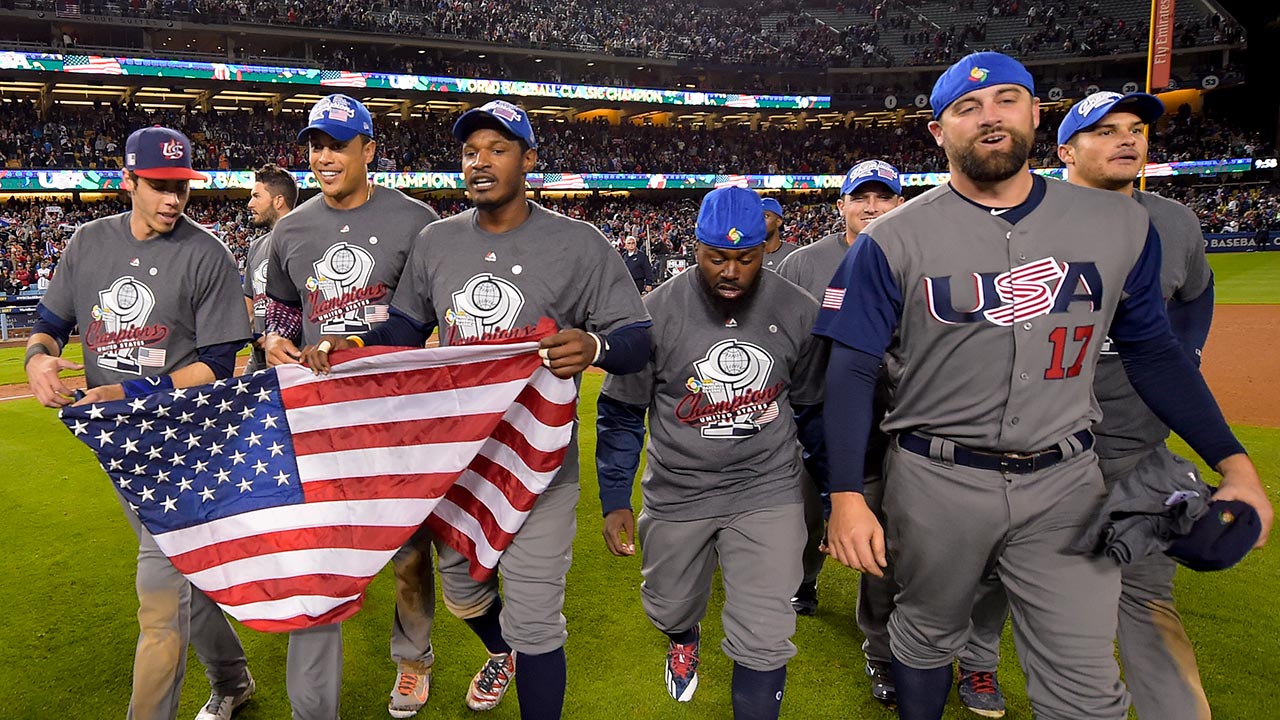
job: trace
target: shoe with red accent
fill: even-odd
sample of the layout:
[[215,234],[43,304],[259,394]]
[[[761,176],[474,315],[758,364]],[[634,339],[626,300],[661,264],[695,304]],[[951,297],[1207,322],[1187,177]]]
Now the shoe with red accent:
[[466,700],[467,707],[474,711],[486,711],[495,708],[501,701],[515,678],[515,653],[505,653],[491,656],[471,681]]
[[694,627],[695,636],[691,643],[681,644],[670,640],[667,656],[665,674],[667,689],[672,698],[680,702],[689,702],[695,693],[698,682],[697,670],[699,665],[700,625]]
[[1003,718],[1006,713],[1005,701],[995,673],[986,671],[968,671],[961,667],[957,687],[957,692],[962,703],[969,711],[986,718]]
[[401,719],[414,717],[426,704],[429,696],[432,666],[424,663],[411,661],[400,661],[398,665],[398,671],[396,683],[391,692],[387,711],[391,717]]

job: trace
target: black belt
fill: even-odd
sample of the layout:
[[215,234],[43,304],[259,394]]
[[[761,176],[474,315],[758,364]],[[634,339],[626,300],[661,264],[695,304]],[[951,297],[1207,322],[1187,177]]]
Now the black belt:
[[[1004,453],[973,449],[954,443],[953,460],[954,464],[980,469],[1016,474],[1027,474],[1046,469],[1064,460],[1062,448],[1056,446],[1033,452],[1025,453],[1008,452]],[[897,436],[898,445],[904,450],[926,457],[931,457],[932,436],[918,433],[904,433]],[[1093,446],[1094,438],[1090,430],[1082,430],[1070,436],[1080,443],[1082,453]]]

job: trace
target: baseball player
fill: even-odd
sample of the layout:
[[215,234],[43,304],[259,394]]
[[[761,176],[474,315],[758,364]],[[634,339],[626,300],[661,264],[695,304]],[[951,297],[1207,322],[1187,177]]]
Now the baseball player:
[[[888,627],[899,711],[904,720],[940,719],[952,681],[951,663],[968,638],[972,606],[982,579],[994,573],[1009,596],[1019,656],[1037,718],[1125,718],[1129,704],[1113,653],[1120,582],[1119,568],[1107,558],[1069,554],[1066,549],[1106,495],[1089,428],[1098,418],[1091,392],[1099,347],[1107,330],[1139,397],[1223,476],[1220,492],[1255,506],[1267,531],[1272,510],[1251,461],[1230,431],[1203,380],[1172,334],[1159,286],[1160,240],[1145,210],[1127,197],[1032,176],[1027,161],[1040,115],[1031,76],[1019,62],[997,52],[966,56],[943,73],[933,88],[931,132],[948,157],[952,180],[869,225],[838,270],[814,331],[833,340],[824,408],[831,473],[830,553],[842,563],[879,576],[891,559],[900,588]],[[885,462],[887,537],[859,491],[875,386],[882,362],[889,377],[893,400],[881,427],[893,437]]]
[[[779,267],[779,274],[803,288],[817,300],[823,297],[836,269],[857,237],[871,221],[904,203],[899,173],[894,166],[879,160],[866,160],[856,164],[846,173],[836,205],[845,225],[844,231],[831,234],[790,254]],[[887,569],[883,579],[866,573],[860,575],[857,608],[858,623],[864,634],[863,650],[867,660],[865,670],[870,679],[873,698],[885,703],[895,702],[895,693],[891,673],[887,624],[896,588]],[[811,481],[803,485],[805,492],[805,515],[808,537],[804,555],[804,578],[792,600],[797,614],[812,615],[817,611],[817,580],[825,555],[821,547],[825,529],[825,511],[821,488]],[[887,438],[881,433],[873,430],[864,477],[864,496],[869,506],[883,522],[880,504],[883,497],[881,468]]]
[[768,197],[762,200],[763,211],[768,235],[764,245],[764,253],[763,266],[767,269],[775,271],[786,257],[798,249],[795,245],[783,241],[781,234],[781,229],[783,225],[783,211],[780,203],[776,198]]
[[704,197],[696,226],[698,268],[666,283],[645,300],[655,325],[649,362],[641,373],[606,378],[598,404],[597,462],[606,546],[616,556],[633,555],[635,523],[631,507],[632,486],[644,440],[646,413],[652,432],[639,527],[643,555],[641,599],[650,621],[669,638],[665,677],[668,693],[679,702],[690,702],[698,685],[701,620],[706,613],[715,566],[721,567],[725,593],[723,650],[733,660],[732,701],[735,719],[765,720],[778,718],[797,617],[788,601],[801,575],[799,561],[805,538],[801,488],[802,463],[795,418],[807,417],[812,425],[798,437],[820,435],[820,414],[787,411],[821,404],[825,355],[823,343],[809,333],[818,304],[795,286],[761,269],[766,229],[759,197],[748,189],[727,186]]
[[[362,103],[339,93],[319,100],[310,111],[309,124],[299,133],[298,141],[309,146],[311,170],[322,191],[278,221],[271,234],[266,283],[268,301],[264,347],[268,364],[296,363],[302,354],[289,338],[300,336],[304,342],[315,343],[323,333],[363,333],[384,320],[410,251],[420,229],[439,219],[433,209],[393,188],[371,184],[367,169],[376,152],[371,115]],[[430,640],[434,609],[430,534],[420,530],[393,558],[396,577],[396,610],[391,636],[391,656],[397,664],[397,675],[387,709],[393,718],[412,717],[427,701],[434,657]],[[337,717],[342,663],[340,624],[332,624],[290,633],[289,691],[295,719],[332,720]]]
[[[1172,325],[1191,361],[1197,365],[1211,325],[1213,310],[1213,280],[1198,219],[1189,208],[1151,193],[1136,191],[1132,186],[1146,162],[1148,144],[1143,129],[1164,114],[1163,102],[1150,94],[1099,92],[1080,100],[1065,117],[1058,131],[1059,153],[1072,184],[1117,192],[1132,197],[1147,211],[1161,238],[1160,286]],[[1159,553],[1122,566],[1118,637],[1127,685],[1140,719],[1205,720],[1211,716],[1190,643],[1173,602],[1174,560]],[[1103,343],[1094,388],[1103,416],[1094,429],[1100,467],[1108,489],[1144,464],[1157,463],[1168,450],[1164,445],[1169,428],[1145,407],[1124,374],[1122,362],[1108,341]],[[998,663],[999,637],[1008,610],[1003,594],[996,589],[980,614],[991,619],[984,624],[975,617],[973,641],[960,656],[961,675],[993,670]]]
[[[152,126],[132,133],[126,141],[123,188],[131,198],[131,211],[86,223],[77,229],[38,308],[39,319],[28,342],[24,364],[32,392],[45,407],[57,408],[73,403],[73,392],[59,379],[59,371],[84,369],[88,389],[79,405],[204,384],[233,376],[236,353],[251,336],[241,300],[237,266],[222,242],[185,215],[191,180],[205,178],[192,170],[190,140],[175,130]],[[213,691],[199,718],[226,720],[255,690],[239,640],[220,609],[176,570],[134,513],[122,500],[125,516],[139,540],[136,579],[139,629],[128,718],[139,720],[173,720],[177,714],[190,640],[206,669]],[[77,324],[81,330],[85,364],[76,364],[59,356]]]
[[[452,130],[461,147],[463,175],[474,208],[427,227],[420,235],[391,304],[389,321],[363,336],[325,335],[330,348],[340,349],[360,343],[397,346],[420,345],[438,326],[442,345],[508,335],[548,316],[563,329],[541,342],[546,364],[559,377],[575,377],[592,364],[619,375],[640,370],[648,360],[650,319],[618,253],[594,226],[548,210],[525,198],[526,176],[537,163],[537,143],[525,109],[499,99],[460,115]],[[576,523],[575,510],[579,492],[576,438],[557,477],[538,499],[498,564],[505,603],[499,599],[497,578],[480,584],[468,575],[465,555],[441,545],[438,562],[446,605],[479,636],[491,656],[469,685],[467,705],[480,711],[494,707],[516,677],[523,720],[560,717],[566,680],[564,593]],[[323,343],[307,349],[307,363],[321,373],[328,370],[327,349]]]
[[255,172],[255,182],[248,204],[251,226],[258,228],[266,228],[266,232],[251,242],[247,255],[243,286],[246,304],[252,323],[254,335],[253,352],[244,372],[251,373],[267,368],[263,342],[267,301],[266,284],[271,232],[278,220],[292,211],[296,204],[298,195],[297,183],[288,171],[273,164],[267,164]]

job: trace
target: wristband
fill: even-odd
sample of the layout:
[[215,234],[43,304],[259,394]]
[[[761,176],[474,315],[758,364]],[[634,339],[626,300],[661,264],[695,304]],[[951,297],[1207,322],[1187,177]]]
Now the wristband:
[[364,348],[366,346],[364,340],[360,336],[356,335],[351,335],[344,338],[348,341],[360,348]]
[[39,355],[51,355],[49,349],[42,343],[37,342],[27,348],[24,356],[24,360],[23,364],[24,370],[29,363],[31,359]]
[[597,347],[595,354],[590,364],[595,366],[604,354],[606,348],[604,340],[599,335],[595,333],[588,332],[587,334],[589,335],[596,341]]
[[134,398],[143,397],[155,393],[174,389],[173,381],[169,375],[162,375],[128,380],[121,383],[126,398]]

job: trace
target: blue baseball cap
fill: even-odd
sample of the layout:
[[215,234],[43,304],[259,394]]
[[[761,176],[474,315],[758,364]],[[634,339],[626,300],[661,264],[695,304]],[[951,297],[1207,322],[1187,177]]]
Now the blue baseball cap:
[[713,190],[703,198],[696,223],[695,234],[698,241],[709,246],[724,249],[739,250],[763,244],[767,236],[762,199],[754,192],[743,187],[730,186]]
[[783,210],[781,204],[777,199],[771,197],[767,197],[762,199],[761,203],[764,211],[768,212],[772,212],[780,217],[783,217]]
[[477,129],[497,125],[524,141],[530,149],[538,146],[526,111],[517,105],[501,100],[494,100],[480,107],[469,110],[459,117],[452,129],[452,134],[458,141],[463,142]]
[[1089,129],[1100,121],[1106,115],[1116,110],[1133,112],[1145,123],[1152,123],[1164,114],[1165,106],[1158,97],[1145,93],[1136,93],[1124,94],[1107,91],[1102,91],[1087,96],[1073,106],[1060,125],[1057,136],[1059,145],[1065,144],[1078,132]]
[[841,196],[853,193],[862,185],[869,182],[878,182],[885,185],[894,195],[902,195],[902,189],[898,170],[893,166],[881,160],[867,160],[854,165],[845,176],[840,191]]
[[1166,551],[1168,555],[1194,571],[1213,571],[1227,569],[1239,563],[1255,545],[1261,533],[1261,523],[1256,511],[1251,505],[1239,500],[1220,500],[1211,502],[1206,513],[1197,520],[1188,534],[1175,540]]
[[134,131],[127,139],[125,145],[125,170],[130,171],[140,177],[161,180],[208,180],[206,176],[192,169],[191,141],[182,133],[169,128],[154,126]]
[[1034,97],[1035,93],[1033,77],[1022,64],[1013,58],[998,52],[986,51],[971,54],[961,59],[944,71],[935,83],[930,98],[934,119],[938,118],[948,106],[963,96],[976,90],[997,85],[1012,84],[1024,87]]
[[372,118],[367,108],[360,102],[346,95],[340,94],[333,94],[319,100],[310,110],[309,123],[297,136],[298,143],[303,144],[308,141],[308,134],[314,130],[326,133],[338,141],[345,142],[352,140],[359,134],[373,138],[373,125]]

